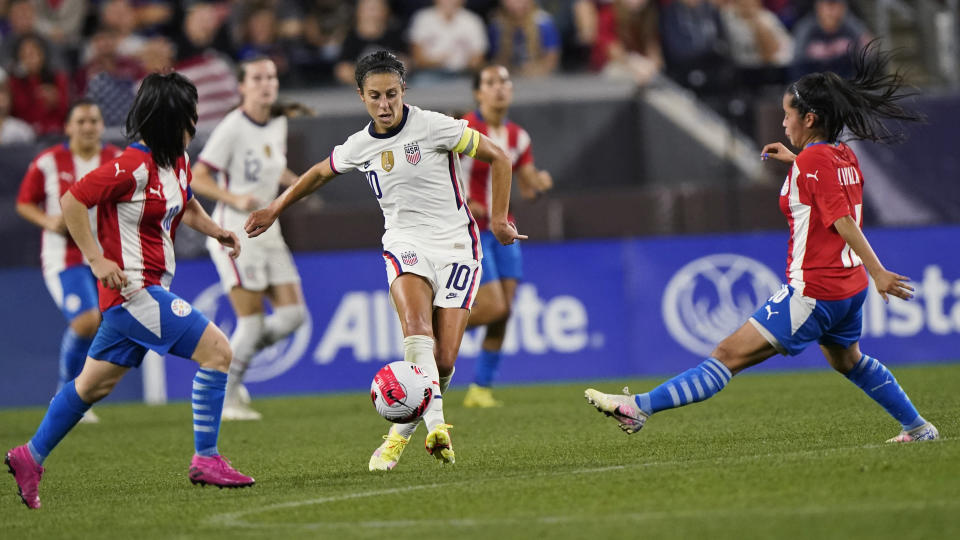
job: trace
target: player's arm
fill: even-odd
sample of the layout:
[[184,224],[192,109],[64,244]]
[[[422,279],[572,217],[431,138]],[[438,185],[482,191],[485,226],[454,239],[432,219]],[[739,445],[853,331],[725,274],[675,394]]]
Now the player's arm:
[[249,237],[255,237],[266,231],[285,209],[298,200],[315,191],[338,175],[330,165],[330,157],[312,167],[302,175],[288,188],[265,208],[254,212],[247,219],[244,228]]
[[[204,209],[196,199],[192,196],[186,204],[185,210],[181,221],[188,226],[207,236],[214,238],[223,246],[231,249],[229,255],[233,258],[237,258],[240,253],[240,245],[239,240],[236,234],[219,226],[216,222],[212,220]],[[190,188],[192,189],[196,181],[195,176]]]
[[58,215],[49,215],[38,205],[34,203],[17,202],[16,206],[16,210],[19,215],[27,221],[43,229],[63,235],[67,234],[67,230],[62,216]]
[[519,235],[516,229],[507,219],[512,178],[512,167],[508,157],[499,146],[486,136],[470,128],[466,128],[460,141],[454,151],[479,159],[491,165],[492,187],[492,200],[490,204],[490,228],[500,243],[506,245],[511,244],[518,239],[526,239],[526,235]]
[[764,146],[761,152],[761,160],[764,161],[771,158],[785,163],[792,164],[795,160],[797,156],[783,145],[782,143],[777,142],[775,143],[770,143]]
[[67,191],[60,200],[63,219],[72,238],[88,262],[95,277],[102,282],[104,286],[117,290],[122,289],[127,283],[126,275],[117,263],[104,257],[92,231],[88,215],[88,207],[74,196],[73,191]]
[[833,225],[839,234],[859,257],[874,280],[876,288],[887,303],[889,294],[906,300],[912,298],[914,289],[906,283],[910,278],[889,271],[884,267],[860,228],[850,215],[837,219]]
[[532,199],[553,187],[553,182],[552,177],[548,171],[536,169],[533,163],[526,163],[517,169],[518,186],[523,197],[527,199]]
[[292,186],[300,177],[289,169],[285,169],[282,174],[279,180],[279,183],[281,186],[288,187]]
[[203,162],[197,162],[191,167],[192,177],[191,188],[195,194],[208,199],[225,203],[238,211],[252,211],[260,206],[260,201],[248,194],[238,194],[232,193],[220,187],[213,177],[213,172],[209,166]]

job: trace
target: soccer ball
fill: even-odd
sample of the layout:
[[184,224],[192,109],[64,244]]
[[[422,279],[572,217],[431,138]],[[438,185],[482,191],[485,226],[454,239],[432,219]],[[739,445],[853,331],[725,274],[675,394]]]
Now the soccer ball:
[[421,417],[433,399],[433,391],[430,379],[419,367],[412,363],[405,361],[394,361],[382,367],[375,376],[371,385],[371,398],[378,413],[387,420],[396,423],[409,423]]

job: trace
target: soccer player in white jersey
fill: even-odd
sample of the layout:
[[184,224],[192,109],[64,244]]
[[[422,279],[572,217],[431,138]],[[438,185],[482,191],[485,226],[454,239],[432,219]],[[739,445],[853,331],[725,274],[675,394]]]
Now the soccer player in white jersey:
[[[463,154],[492,164],[493,193],[489,226],[501,243],[508,244],[524,238],[507,219],[512,167],[506,154],[491,140],[467,126],[467,122],[404,104],[404,65],[390,52],[380,51],[361,58],[355,72],[359,95],[373,121],[332,150],[330,157],[315,165],[266,208],[252,213],[244,228],[251,237],[265,232],[285,208],[342,173],[353,170],[362,171],[384,214],[383,254],[391,297],[397,310],[404,338],[404,359],[420,366],[434,382],[434,399],[423,417],[428,429],[425,450],[443,463],[454,463],[455,457],[448,425],[443,416],[442,395],[450,383],[462,337],[480,279],[482,250],[476,223],[467,206],[458,154]],[[392,427],[370,459],[369,470],[389,470],[394,468],[420,421]]]
[[[91,171],[120,154],[120,149],[111,144],[104,144],[101,139],[104,129],[102,114],[96,103],[90,100],[79,100],[70,107],[65,125],[68,141],[44,150],[31,163],[21,183],[16,208],[21,217],[43,229],[41,249],[41,261],[44,279],[50,293],[69,324],[62,337],[59,362],[58,389],[79,375],[100,322],[100,314],[97,304],[96,280],[78,247],[67,232],[58,200],[77,181]],[[88,410],[81,422],[94,423],[99,421],[96,414]],[[91,221],[95,224],[96,209],[89,212]]]
[[[276,197],[280,184],[290,185],[298,178],[286,167],[287,118],[276,111],[278,88],[277,70],[273,61],[266,57],[256,57],[241,63],[238,72],[241,104],[224,118],[211,134],[193,168],[193,193],[218,201],[211,218],[227,230],[240,231],[250,212]],[[283,339],[296,330],[306,319],[299,275],[290,252],[277,225],[262,235],[244,240],[241,256],[234,260],[215,239],[208,239],[207,246],[237,318],[237,324],[230,340],[234,355],[230,370],[223,412],[223,420],[259,420],[261,415],[249,406],[249,394],[241,383],[251,361],[258,351]],[[264,312],[264,299],[269,300],[273,311],[268,317]]]
[[856,138],[882,142],[897,138],[881,121],[886,120],[916,120],[922,117],[900,106],[901,73],[888,74],[889,54],[877,52],[874,42],[853,59],[857,74],[848,81],[831,72],[807,74],[789,87],[782,98],[784,132],[792,145],[802,150],[796,156],[780,143],[767,144],[760,155],[793,164],[781,190],[779,204],[791,231],[787,261],[787,284],[755,312],[736,332],[722,341],[707,360],[643,394],[611,395],[587,388],[584,397],[600,411],[615,419],[626,433],[638,432],[652,413],[708,399],[724,388],[734,375],[777,354],[795,355],[817,342],[829,364],[868,395],[901,425],[901,432],[886,442],[894,443],[938,439],[938,429],[920,415],[891,372],[880,361],[861,352],[859,345],[862,328],[862,306],[869,289],[868,272],[884,302],[891,295],[910,300],[913,290],[906,277],[885,269],[861,230],[863,177],[852,149],[838,139],[845,129]]
[[[60,199],[66,226],[97,279],[102,322],[91,346],[82,372],[55,394],[37,431],[28,442],[7,452],[4,460],[14,477],[22,501],[29,509],[41,508],[38,489],[44,470],[42,464],[93,403],[107,396],[131,367],[139,367],[148,349],[163,355],[169,353],[196,361],[200,365],[192,383],[192,419],[195,452],[189,468],[189,480],[196,484],[233,488],[254,485],[254,479],[236,471],[218,451],[220,420],[231,353],[227,337],[201,313],[169,290],[176,266],[173,244],[178,226],[183,223],[235,250],[240,249],[238,235],[217,225],[194,198],[190,186],[191,176],[185,149],[196,130],[197,91],[194,85],[179,73],[153,74],[143,79],[125,125],[127,135],[139,138],[118,157],[87,174]],[[97,232],[95,238],[86,211],[97,206]],[[123,483],[123,472],[117,471],[111,475]]]
[[[522,258],[519,244],[500,245],[488,227],[490,196],[492,188],[490,166],[484,162],[464,157],[464,170],[468,183],[468,203],[481,231],[481,242],[483,247],[482,276],[475,306],[471,313],[468,326],[485,326],[485,334],[475,369],[474,378],[464,399],[464,407],[494,407],[503,404],[492,396],[492,385],[497,373],[514,295],[518,282],[522,277]],[[499,65],[490,65],[477,72],[473,78],[473,89],[478,108],[464,116],[470,127],[489,137],[507,153],[517,178],[521,196],[531,200],[553,186],[552,176],[546,171],[535,168],[530,135],[522,127],[506,117],[513,98],[513,85],[506,67]],[[507,217],[513,223],[512,214]]]

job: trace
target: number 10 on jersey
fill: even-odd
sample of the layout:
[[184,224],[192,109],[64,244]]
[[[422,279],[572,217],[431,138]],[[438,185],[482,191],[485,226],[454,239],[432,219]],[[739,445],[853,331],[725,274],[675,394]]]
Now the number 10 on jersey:
[[380,186],[378,176],[376,171],[367,171],[365,175],[372,190],[375,195],[378,199],[382,199],[383,194]]

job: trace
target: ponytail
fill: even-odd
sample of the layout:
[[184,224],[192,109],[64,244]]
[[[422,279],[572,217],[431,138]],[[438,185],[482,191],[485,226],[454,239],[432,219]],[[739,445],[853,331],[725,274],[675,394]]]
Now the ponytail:
[[812,111],[817,117],[814,127],[819,128],[828,142],[836,142],[845,128],[855,140],[867,140],[883,143],[900,142],[904,137],[903,132],[893,132],[883,120],[887,119],[901,121],[922,121],[925,117],[920,113],[904,108],[899,101],[916,95],[917,91],[901,92],[904,82],[903,73],[899,70],[887,73],[892,54],[878,50],[878,40],[873,40],[853,57],[855,76],[851,79],[844,79],[832,72],[814,73],[806,75],[790,86],[787,92],[793,96],[791,103],[802,115]]

